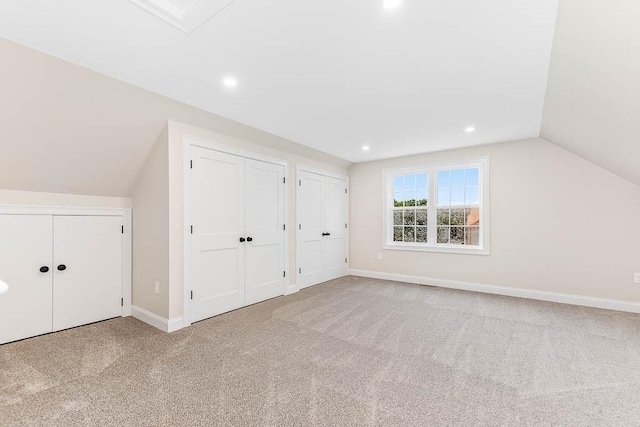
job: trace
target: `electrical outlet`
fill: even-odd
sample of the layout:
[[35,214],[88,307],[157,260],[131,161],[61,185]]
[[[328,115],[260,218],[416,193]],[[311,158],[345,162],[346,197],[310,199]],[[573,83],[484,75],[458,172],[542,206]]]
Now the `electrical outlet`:
[[378,253],[377,256],[377,260],[382,260],[382,253]]
[[160,284],[157,280],[155,283],[155,293],[158,294],[160,293]]
[[640,284],[640,273],[635,273],[634,278],[635,283]]

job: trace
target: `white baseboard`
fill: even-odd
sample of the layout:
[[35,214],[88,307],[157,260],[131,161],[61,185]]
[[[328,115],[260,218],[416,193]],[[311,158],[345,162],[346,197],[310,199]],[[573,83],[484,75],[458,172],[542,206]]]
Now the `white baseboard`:
[[402,282],[446,288],[522,298],[574,305],[590,307],[634,313],[640,313],[640,303],[626,301],[606,299],[594,297],[549,292],[536,290],[507,287],[449,280],[378,272],[364,270],[350,269],[348,273],[355,276]]
[[290,284],[286,289],[284,294],[285,296],[293,294],[298,292],[299,290],[298,286],[295,284]]
[[183,328],[183,318],[167,319],[148,311],[132,305],[132,316],[137,319],[154,327],[168,333],[176,331]]

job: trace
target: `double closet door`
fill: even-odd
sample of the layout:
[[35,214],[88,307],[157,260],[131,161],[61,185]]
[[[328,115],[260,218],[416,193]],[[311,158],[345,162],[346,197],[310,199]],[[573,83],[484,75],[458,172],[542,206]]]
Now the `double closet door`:
[[348,203],[347,180],[301,170],[298,174],[297,204],[298,226],[298,286],[303,288],[347,275],[347,246],[348,232],[347,225]]
[[123,252],[122,217],[94,216],[14,215],[0,215],[0,344],[120,316],[122,315]]
[[191,252],[191,321],[195,322],[248,305],[279,296],[284,294],[285,261],[284,244],[285,229],[284,166],[243,157],[199,147],[192,147],[191,192],[192,247]]

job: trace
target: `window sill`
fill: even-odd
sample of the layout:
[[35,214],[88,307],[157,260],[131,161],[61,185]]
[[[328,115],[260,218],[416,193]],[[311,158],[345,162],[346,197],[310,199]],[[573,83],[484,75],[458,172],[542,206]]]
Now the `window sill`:
[[454,254],[481,255],[489,256],[490,252],[489,248],[471,247],[441,246],[421,244],[406,244],[388,243],[383,245],[383,249],[388,250],[408,251],[425,252],[445,253]]

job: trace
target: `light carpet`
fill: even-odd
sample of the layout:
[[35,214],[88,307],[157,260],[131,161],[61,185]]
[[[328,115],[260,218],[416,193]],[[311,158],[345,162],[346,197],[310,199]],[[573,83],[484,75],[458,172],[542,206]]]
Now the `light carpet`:
[[640,425],[640,315],[362,278],[347,277],[204,321],[172,334],[165,334],[133,318],[122,318],[0,346],[0,426],[38,425],[201,426],[379,426],[501,425],[508,426],[625,426]]

